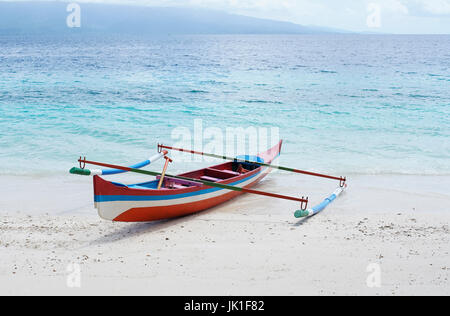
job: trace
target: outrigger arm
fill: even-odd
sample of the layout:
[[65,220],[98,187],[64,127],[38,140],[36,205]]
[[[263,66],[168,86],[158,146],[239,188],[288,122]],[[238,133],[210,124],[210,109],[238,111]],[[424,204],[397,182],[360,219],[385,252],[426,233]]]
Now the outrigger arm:
[[162,152],[163,149],[166,149],[193,154],[220,159],[253,164],[258,165],[289,172],[318,177],[339,181],[341,187],[344,187],[346,182],[346,177],[339,177],[318,173],[286,167],[282,166],[274,165],[263,162],[256,161],[245,159],[228,157],[214,154],[201,152],[187,149],[179,148],[158,144],[158,152]]
[[231,161],[249,163],[253,164],[281,170],[295,173],[335,180],[339,181],[339,188],[337,189],[328,197],[320,204],[312,208],[307,209],[302,202],[301,206],[301,210],[296,211],[294,214],[296,218],[302,218],[312,216],[317,214],[324,210],[328,206],[347,188],[347,177],[339,177],[318,173],[286,167],[282,166],[274,165],[263,162],[250,160],[246,156],[244,159],[240,158],[235,158],[213,154],[196,151],[187,149],[179,148],[158,144],[158,152],[162,152],[163,149],[167,149],[172,150],[199,155]]

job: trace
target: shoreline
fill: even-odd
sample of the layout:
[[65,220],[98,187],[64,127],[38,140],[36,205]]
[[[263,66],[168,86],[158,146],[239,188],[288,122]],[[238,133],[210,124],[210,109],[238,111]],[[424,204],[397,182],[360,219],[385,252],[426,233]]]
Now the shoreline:
[[[350,175],[347,182],[349,186],[344,196],[335,203],[342,203],[343,210],[351,213],[361,209],[366,212],[387,211],[393,211],[404,208],[427,212],[444,211],[450,211],[450,194],[447,189],[450,185],[450,176],[390,175]],[[54,175],[50,176],[1,176],[0,181],[0,189],[3,193],[0,202],[0,214],[17,214],[32,215],[47,214],[51,215],[76,214],[97,214],[94,208],[92,178],[69,175]],[[260,190],[294,196],[302,195],[310,197],[310,207],[320,202],[338,187],[336,181],[279,172],[273,172],[256,187]],[[244,195],[256,205],[268,205],[267,215],[274,212],[269,205],[283,205],[288,209],[296,209],[295,202],[277,201],[271,204],[271,198]],[[108,176],[108,180],[126,183],[135,183],[148,181],[149,177],[140,175]],[[235,208],[239,208],[239,200],[242,196],[229,203],[237,203]],[[292,216],[288,213],[284,213],[288,217]]]
[[[107,294],[168,295],[360,295],[450,295],[449,249],[450,195],[444,191],[450,182],[450,177],[386,176],[357,176],[349,178],[349,190],[321,214],[305,220],[297,220],[292,216],[296,208],[295,203],[245,195],[210,210],[178,219],[152,223],[113,223],[100,220],[93,207],[91,179],[62,177],[58,180],[2,179],[1,188],[11,187],[0,203],[0,247],[3,259],[0,263],[0,294],[7,295],[23,294],[64,295]],[[334,189],[336,184],[307,178],[287,177],[283,174],[273,174],[257,187],[273,192],[295,195],[308,193],[312,202],[318,202]],[[381,287],[369,288],[366,282],[373,264],[381,270]],[[80,267],[81,288],[67,287],[71,264]],[[19,202],[13,203],[23,192],[29,194]],[[30,188],[40,183],[35,192]]]

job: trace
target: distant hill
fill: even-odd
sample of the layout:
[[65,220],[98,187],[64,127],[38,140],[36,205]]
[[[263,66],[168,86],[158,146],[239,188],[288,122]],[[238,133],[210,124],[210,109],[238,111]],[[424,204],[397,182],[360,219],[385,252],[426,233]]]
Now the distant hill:
[[180,8],[173,8],[114,5],[80,3],[81,9],[81,28],[72,29],[67,27],[66,19],[69,14],[66,10],[68,3],[62,2],[0,2],[0,34],[47,34],[84,33],[104,33],[147,34],[246,34],[302,34],[331,33],[333,30],[311,27],[307,27],[291,23],[268,20],[230,14],[224,12],[202,9]]

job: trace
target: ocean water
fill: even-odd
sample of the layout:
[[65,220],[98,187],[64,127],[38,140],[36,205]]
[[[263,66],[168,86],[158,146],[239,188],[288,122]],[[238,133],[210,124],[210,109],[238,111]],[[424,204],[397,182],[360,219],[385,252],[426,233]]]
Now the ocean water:
[[[155,152],[157,143],[173,144],[172,131],[180,127],[194,128],[194,119],[201,119],[205,128],[248,127],[277,128],[285,143],[281,162],[286,165],[341,174],[450,174],[450,36],[377,36],[373,35],[227,36],[174,36],[143,38],[126,36],[14,37],[0,35],[0,175],[24,175],[63,174],[76,163],[77,156],[84,155],[91,159],[115,163],[130,164],[146,159]],[[175,164],[181,170],[190,170],[196,163]]]

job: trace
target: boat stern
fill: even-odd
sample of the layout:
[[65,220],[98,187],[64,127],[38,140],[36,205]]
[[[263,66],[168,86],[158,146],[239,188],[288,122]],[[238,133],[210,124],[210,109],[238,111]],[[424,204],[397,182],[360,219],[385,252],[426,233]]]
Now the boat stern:
[[107,197],[113,194],[121,195],[119,194],[121,193],[116,191],[122,189],[98,176],[93,176],[94,194],[94,206],[97,210],[98,214],[102,219],[110,221],[115,221],[118,217],[129,209],[127,205],[125,205],[127,201],[121,202],[116,202],[108,201]]

